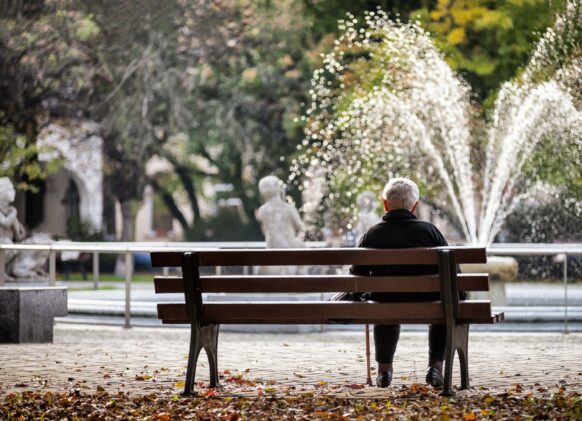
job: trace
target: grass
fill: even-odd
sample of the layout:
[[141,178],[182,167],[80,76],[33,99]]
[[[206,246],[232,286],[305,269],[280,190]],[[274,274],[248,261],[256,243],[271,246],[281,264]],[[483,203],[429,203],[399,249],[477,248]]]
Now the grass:
[[[98,290],[118,290],[119,288],[109,285],[99,285]],[[73,287],[74,288],[69,288],[69,291],[93,291],[96,290],[92,287],[81,288],[77,288]]]
[[[109,273],[99,273],[99,281],[108,282],[125,282],[125,277]],[[153,282],[153,274],[149,273],[134,273],[132,277],[132,282]],[[93,277],[91,273],[87,273],[87,279],[83,280],[81,273],[74,272],[69,275],[68,281],[76,281],[93,282]],[[64,275],[59,273],[56,279],[59,281],[65,281]]]

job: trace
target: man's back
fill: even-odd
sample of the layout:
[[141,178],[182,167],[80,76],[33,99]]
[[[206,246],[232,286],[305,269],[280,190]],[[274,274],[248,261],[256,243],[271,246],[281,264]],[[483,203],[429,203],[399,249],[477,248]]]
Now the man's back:
[[[404,209],[399,209],[387,212],[380,223],[370,228],[360,241],[359,247],[387,249],[448,246],[447,242],[438,229],[430,223],[417,219],[413,213]],[[399,265],[385,266],[368,266],[358,265],[351,268],[351,273],[366,276],[372,275],[403,276],[434,274],[438,273],[438,267],[434,265],[418,266]],[[372,299],[378,301],[402,302],[418,300],[418,294],[372,294]],[[422,297],[427,300],[439,300],[438,294],[426,294]]]
[[[392,178],[386,185],[382,193],[382,201],[386,213],[380,223],[370,228],[360,241],[359,247],[389,249],[448,246],[448,244],[438,229],[430,223],[418,220],[414,214],[419,204],[420,193],[417,185],[411,180],[404,178]],[[400,325],[374,325],[374,341],[379,375],[376,382],[379,387],[386,387],[391,384],[393,376],[393,360],[400,333]],[[429,367],[426,378],[428,384],[442,387],[443,383],[442,367],[445,355],[447,334],[445,325],[433,324],[429,326]],[[364,276],[376,275],[395,276],[405,276],[436,274],[439,270],[435,264],[416,267],[407,265],[390,266],[374,265],[357,265],[352,267],[351,273]],[[440,293],[372,293],[371,300],[382,302],[411,302],[440,300]]]

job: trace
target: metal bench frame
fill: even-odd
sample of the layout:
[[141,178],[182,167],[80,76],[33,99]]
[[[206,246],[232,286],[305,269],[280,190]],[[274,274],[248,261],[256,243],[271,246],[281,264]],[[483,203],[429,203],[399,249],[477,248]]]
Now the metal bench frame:
[[[210,375],[210,387],[219,387],[217,356],[219,325],[223,323],[251,324],[255,323],[336,324],[368,323],[373,324],[441,322],[447,326],[443,395],[453,395],[452,384],[453,361],[456,352],[459,357],[462,389],[469,388],[468,355],[468,336],[470,323],[495,323],[503,320],[503,313],[492,315],[489,302],[459,301],[459,290],[487,291],[488,287],[487,275],[457,275],[457,261],[464,263],[482,263],[486,261],[485,248],[450,247],[443,248],[383,250],[372,249],[221,250],[183,252],[152,252],[153,267],[178,266],[182,267],[182,277],[155,277],[156,293],[184,292],[185,304],[158,304],[158,314],[163,323],[189,323],[191,327],[190,345],[184,395],[194,395],[196,365],[200,352],[203,348],[208,356]],[[385,264],[389,260],[388,264],[438,264],[439,270],[438,276],[418,276],[406,277],[406,282],[402,282],[402,277],[316,276],[311,277],[283,276],[252,276],[200,277],[200,266],[266,265],[345,264]],[[421,303],[330,302],[300,303],[281,302],[276,304],[241,302],[233,304],[204,304],[202,292],[325,292],[357,290],[379,292],[386,288],[391,292],[434,292],[436,277],[440,286],[441,301]],[[314,316],[295,316],[296,311],[314,309]],[[398,317],[401,308],[407,317]],[[383,286],[389,280],[393,281],[390,287]],[[274,305],[278,313],[273,313]]]

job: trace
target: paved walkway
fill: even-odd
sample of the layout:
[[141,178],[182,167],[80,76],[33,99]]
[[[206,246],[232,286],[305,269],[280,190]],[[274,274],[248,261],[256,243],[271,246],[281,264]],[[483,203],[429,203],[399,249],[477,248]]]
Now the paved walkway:
[[[88,392],[105,389],[110,392],[152,393],[177,394],[183,386],[189,331],[181,328],[137,328],[126,330],[121,328],[58,324],[55,330],[54,344],[0,345],[0,396],[11,391],[36,390],[80,390]],[[364,333],[329,332],[300,334],[251,334],[221,333],[219,341],[219,369],[224,376],[225,392],[235,394],[264,393],[260,390],[293,393],[320,387],[329,388],[333,393],[381,397],[384,391],[376,388],[362,388],[365,377]],[[563,386],[571,390],[582,391],[582,368],[579,363],[582,355],[582,334],[475,332],[470,337],[470,375],[474,393],[483,390],[505,390],[517,384],[550,389]],[[428,340],[424,332],[403,332],[395,361],[395,386],[423,382]],[[207,362],[201,358],[198,381],[208,381]],[[458,384],[458,370],[453,381]]]

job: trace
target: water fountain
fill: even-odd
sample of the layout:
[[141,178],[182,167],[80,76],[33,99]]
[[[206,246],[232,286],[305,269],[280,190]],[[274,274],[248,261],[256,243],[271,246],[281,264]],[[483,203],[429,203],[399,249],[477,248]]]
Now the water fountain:
[[[524,199],[540,197],[540,192],[551,192],[551,196],[561,195],[562,191],[554,186],[550,189],[536,166],[539,148],[550,145],[558,151],[567,151],[563,164],[565,171],[579,171],[582,166],[582,115],[580,111],[582,70],[579,41],[581,34],[582,2],[575,0],[566,3],[564,11],[540,39],[525,70],[516,79],[506,82],[500,89],[485,130],[480,133],[472,122],[479,118],[472,103],[470,87],[453,72],[427,33],[416,23],[405,23],[390,20],[382,10],[367,13],[363,26],[352,15],[340,22],[341,35],[332,51],[323,57],[323,66],[313,74],[310,107],[303,118],[306,124],[306,134],[299,157],[293,162],[290,182],[309,194],[303,209],[307,225],[314,228],[323,210],[335,209],[346,225],[353,224],[356,211],[356,196],[364,190],[379,191],[389,177],[398,175],[411,177],[418,181],[430,204],[451,222],[469,244],[490,244],[501,228],[505,219]],[[582,217],[580,195],[573,209]],[[324,186],[319,195],[313,194],[313,186]]]

